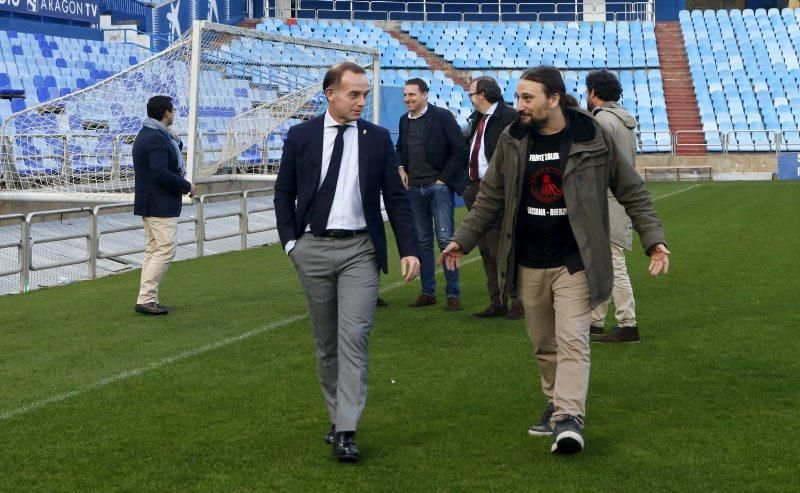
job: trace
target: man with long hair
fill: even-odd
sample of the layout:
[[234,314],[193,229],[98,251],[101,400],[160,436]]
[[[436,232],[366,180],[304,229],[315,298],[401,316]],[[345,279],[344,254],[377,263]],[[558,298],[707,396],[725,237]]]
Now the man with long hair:
[[448,269],[458,267],[463,254],[472,250],[501,215],[502,232],[497,259],[499,277],[507,291],[511,273],[518,269],[517,280],[524,309],[527,328],[540,369],[542,390],[547,402],[542,418],[528,430],[531,435],[552,435],[551,452],[568,454],[581,451],[584,446],[583,429],[590,368],[589,329],[592,309],[610,296],[613,280],[606,190],[610,188],[631,218],[650,261],[650,274],[655,275],[668,270],[669,253],[662,227],[642,180],[629,161],[588,112],[566,104],[565,83],[555,67],[541,66],[524,71],[516,91],[518,120],[503,132],[470,214],[462,223],[441,256]]

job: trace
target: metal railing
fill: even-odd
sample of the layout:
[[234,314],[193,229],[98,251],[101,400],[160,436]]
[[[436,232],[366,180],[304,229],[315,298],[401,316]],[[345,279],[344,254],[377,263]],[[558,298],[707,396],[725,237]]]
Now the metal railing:
[[[95,216],[91,209],[77,208],[75,209],[64,209],[29,213],[25,219],[29,236],[27,243],[27,265],[20,277],[20,285],[22,290],[27,290],[31,273],[56,268],[84,264],[88,265],[91,258],[96,255],[90,231],[55,235],[39,238],[34,238],[35,224],[45,222],[45,218],[52,216],[63,216],[68,215],[73,218],[80,217],[89,217],[91,223]],[[46,244],[69,241],[77,239],[86,239],[86,256],[78,258],[68,258],[64,260],[39,264],[35,263],[34,247],[39,244]]]
[[[126,28],[122,27],[115,28],[107,28],[103,29],[103,33],[121,33],[123,40],[113,40],[116,42],[120,42],[134,45],[144,49],[148,50],[152,53],[157,53],[181,37],[173,33],[165,34],[159,34],[143,31],[133,27]],[[137,41],[139,36],[146,36],[148,40],[148,46],[141,45]]]
[[[308,16],[318,19],[336,19],[342,16],[349,16],[349,20],[371,20],[386,21],[405,20],[469,22],[474,20],[481,21],[486,19],[471,19],[470,16],[497,16],[497,21],[509,21],[520,20],[520,16],[525,16],[527,21],[579,21],[596,16],[602,15],[606,21],[633,20],[654,21],[654,7],[652,1],[642,2],[607,2],[603,4],[593,4],[588,10],[586,5],[578,2],[566,3],[521,2],[517,3],[483,2],[479,3],[471,2],[454,3],[436,2],[394,2],[386,0],[377,0],[368,2],[330,2],[333,9],[322,9],[304,8],[301,1],[298,8],[288,11],[284,9],[272,9],[277,17],[295,17],[304,18]],[[354,3],[367,4],[367,10],[352,7]],[[345,3],[349,8],[337,9],[335,3]],[[420,16],[416,19],[402,18],[410,15]],[[403,5],[402,9],[391,9],[396,5]],[[469,11],[458,11],[465,8]]]
[[[19,292],[28,292],[32,272],[86,264],[86,279],[97,279],[97,260],[111,260],[144,253],[145,249],[144,243],[137,247],[113,250],[103,247],[102,239],[110,235],[144,230],[143,223],[109,227],[104,227],[102,218],[112,213],[133,213],[133,202],[125,203],[100,205],[93,208],[75,208],[0,216],[0,228],[19,224],[19,235],[12,240],[0,243],[0,249],[17,249],[16,267],[0,272],[0,278],[19,274]],[[178,240],[177,246],[196,245],[196,257],[203,257],[205,253],[205,243],[237,236],[241,238],[240,249],[248,249],[248,235],[268,232],[276,229],[277,225],[267,226],[254,225],[251,219],[254,215],[274,210],[272,205],[250,207],[252,198],[269,196],[273,191],[270,187],[250,190],[203,195],[194,198],[195,216],[178,218],[178,225],[195,224],[195,233],[192,239]],[[60,254],[61,260],[39,263],[33,250],[36,245],[69,242],[82,239],[86,240],[85,255],[71,258]],[[36,224],[53,222],[49,218],[62,218],[66,216],[72,219],[85,219],[87,224],[85,229],[76,228],[68,233],[47,235],[36,238]],[[233,232],[211,235],[207,233],[207,223],[211,220],[239,216],[238,226]],[[239,206],[236,211],[207,214],[206,206],[211,203],[220,202],[222,198],[238,200]]]
[[[675,155],[680,148],[699,147],[705,147],[708,153],[720,152],[725,156],[733,152],[745,153],[750,152],[757,153],[774,152],[776,157],[787,150],[787,144],[783,137],[784,132],[775,130],[733,130],[729,131],[709,130],[679,130],[672,133],[672,154]],[[680,142],[680,136],[699,135],[703,136],[703,142]],[[736,135],[749,135],[751,143],[745,144],[731,143]],[[767,135],[767,143],[756,142],[753,135]],[[709,143],[707,138],[710,134],[718,136],[719,144],[713,142]],[[718,150],[710,149],[719,146]]]
[[15,269],[3,271],[0,271],[0,277],[22,274],[27,265],[27,255],[30,249],[28,243],[29,236],[28,231],[28,225],[23,214],[12,214],[10,215],[0,216],[0,224],[5,223],[18,223],[20,230],[19,239],[10,242],[0,243],[0,250],[12,248],[17,249],[17,265]]

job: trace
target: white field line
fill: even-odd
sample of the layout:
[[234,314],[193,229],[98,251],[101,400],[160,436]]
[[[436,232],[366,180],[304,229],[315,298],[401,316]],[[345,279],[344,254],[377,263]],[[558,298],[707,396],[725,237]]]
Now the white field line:
[[654,201],[666,198],[667,198],[684,192],[703,186],[699,184],[695,184],[695,185],[669,193],[652,199]]
[[[280,320],[259,328],[255,329],[189,350],[177,353],[173,355],[137,368],[130,369],[96,381],[74,390],[32,402],[26,405],[4,412],[0,412],[0,421],[12,419],[46,407],[52,404],[56,404],[88,393],[111,384],[127,380],[164,367],[222,348],[289,325],[307,318],[309,314],[305,313]],[[398,288],[406,284],[403,280],[381,288],[379,292],[387,292]],[[461,265],[470,264],[480,259],[480,255],[466,260]],[[440,268],[437,273],[442,273]]]

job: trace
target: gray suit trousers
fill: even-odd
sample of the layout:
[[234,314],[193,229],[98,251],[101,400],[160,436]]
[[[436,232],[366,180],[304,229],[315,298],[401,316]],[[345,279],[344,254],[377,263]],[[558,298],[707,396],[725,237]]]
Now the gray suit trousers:
[[376,306],[379,283],[379,271],[372,243],[367,234],[344,239],[319,238],[307,233],[298,239],[290,254],[306,296],[315,344],[319,380],[331,421],[336,427],[337,432],[356,431],[366,401],[368,364],[368,339]]

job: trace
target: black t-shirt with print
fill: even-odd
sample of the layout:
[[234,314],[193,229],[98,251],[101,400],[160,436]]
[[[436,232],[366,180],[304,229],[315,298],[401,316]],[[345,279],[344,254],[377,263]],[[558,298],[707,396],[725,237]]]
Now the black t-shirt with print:
[[579,251],[570,225],[562,188],[563,168],[558,155],[564,130],[558,133],[550,135],[542,135],[532,132],[530,138],[529,152],[524,175],[523,187],[516,228],[516,255],[518,264],[530,268],[549,268],[565,266],[567,262],[567,256]]

